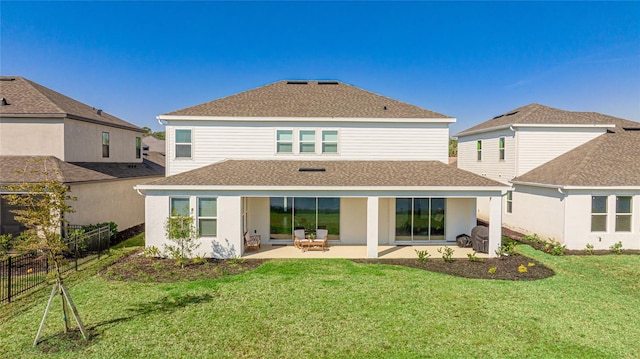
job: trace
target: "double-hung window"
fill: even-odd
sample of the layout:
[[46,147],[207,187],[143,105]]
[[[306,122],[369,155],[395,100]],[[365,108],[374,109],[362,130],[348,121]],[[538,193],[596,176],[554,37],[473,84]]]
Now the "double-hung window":
[[338,130],[322,130],[322,153],[338,153]]
[[200,236],[211,236],[215,237],[217,234],[217,198],[198,198],[198,228]]
[[506,213],[512,213],[513,207],[513,191],[507,191],[506,196]]
[[315,130],[299,130],[299,153],[316,153],[315,146],[316,137],[315,134]]
[[482,142],[483,141],[479,140],[477,142],[477,161],[481,161],[482,159]]
[[276,153],[293,153],[293,130],[276,130]]
[[606,232],[607,228],[607,196],[592,196],[591,213],[591,232]]
[[182,198],[176,197],[174,198],[170,198],[170,215],[173,216],[181,215],[188,216],[190,212],[189,198]]
[[500,137],[499,140],[499,160],[505,160],[505,137]]
[[632,196],[616,196],[616,217],[615,232],[631,232],[632,204]]
[[109,132],[102,132],[102,157],[104,158],[108,158],[110,154],[109,151]]
[[175,129],[175,158],[192,158],[192,133],[191,129]]
[[137,137],[135,138],[136,150],[136,158],[139,159],[141,158],[141,152],[142,148],[141,137]]

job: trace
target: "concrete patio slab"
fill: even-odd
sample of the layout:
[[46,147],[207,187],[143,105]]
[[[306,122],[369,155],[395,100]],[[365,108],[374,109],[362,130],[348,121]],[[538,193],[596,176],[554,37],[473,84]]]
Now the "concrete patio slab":
[[[243,257],[248,259],[253,258],[269,259],[274,258],[337,258],[356,259],[367,258],[367,249],[365,245],[330,245],[324,252],[320,250],[309,250],[304,252],[292,245],[279,245],[263,244],[258,252],[250,251],[245,253]],[[443,248],[443,245],[427,245],[405,246],[378,245],[378,258],[417,258],[416,250],[426,250],[431,254],[431,258],[441,258],[442,254],[438,252],[438,249]],[[467,258],[467,254],[474,251],[470,248],[460,248],[454,244],[447,247],[454,249],[453,258]],[[477,257],[488,258],[488,254],[477,253]]]

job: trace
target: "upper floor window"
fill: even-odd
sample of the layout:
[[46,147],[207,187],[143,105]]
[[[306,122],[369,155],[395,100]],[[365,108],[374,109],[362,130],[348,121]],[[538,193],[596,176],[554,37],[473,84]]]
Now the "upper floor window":
[[513,191],[507,191],[506,196],[506,213],[512,213],[513,201]]
[[300,153],[315,153],[315,130],[299,130],[299,143]]
[[192,133],[191,129],[175,129],[175,158],[192,158]]
[[102,132],[102,157],[104,158],[108,158],[109,156],[109,132]]
[[615,232],[631,232],[632,205],[632,196],[616,196],[616,217]]
[[338,130],[322,130],[322,153],[338,153]]
[[276,153],[293,153],[293,130],[276,130]]
[[136,157],[137,159],[141,158],[141,152],[142,148],[141,137],[136,137]]
[[505,160],[505,137],[500,137],[499,140],[499,160]]
[[606,232],[607,224],[607,196],[592,196],[591,225],[591,232]]
[[479,140],[477,142],[477,161],[481,161],[482,159],[482,142],[483,141]]

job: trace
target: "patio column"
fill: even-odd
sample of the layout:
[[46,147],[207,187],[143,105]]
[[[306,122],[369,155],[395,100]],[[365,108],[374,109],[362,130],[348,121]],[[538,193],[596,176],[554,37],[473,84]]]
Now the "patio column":
[[499,249],[501,245],[502,227],[502,196],[491,196],[490,199],[489,227],[489,244],[488,253],[490,257],[496,257],[495,251]]
[[379,214],[379,197],[368,197],[367,204],[367,258],[378,258],[378,248],[379,226],[378,222]]

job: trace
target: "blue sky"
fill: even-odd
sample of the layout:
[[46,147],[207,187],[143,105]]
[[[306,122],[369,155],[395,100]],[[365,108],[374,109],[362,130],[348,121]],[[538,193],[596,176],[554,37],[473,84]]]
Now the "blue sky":
[[140,126],[162,131],[154,116],[285,79],[334,79],[457,118],[458,122],[451,126],[452,134],[519,106],[536,103],[573,111],[596,111],[640,122],[640,2],[203,2],[13,2],[1,1],[0,72],[4,75],[20,75]]

